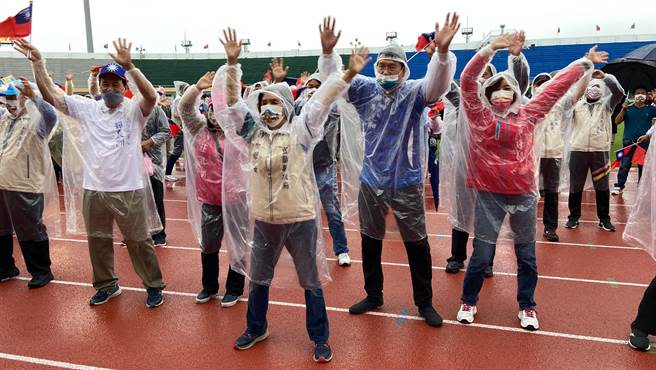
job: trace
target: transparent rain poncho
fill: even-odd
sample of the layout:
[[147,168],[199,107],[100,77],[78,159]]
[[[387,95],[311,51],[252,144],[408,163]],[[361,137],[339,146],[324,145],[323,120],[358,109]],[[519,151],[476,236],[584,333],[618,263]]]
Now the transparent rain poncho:
[[[461,139],[465,144],[458,146],[466,149],[467,166],[461,166],[459,171],[467,171],[466,187],[475,191],[474,218],[473,228],[476,238],[491,244],[496,243],[501,225],[506,215],[510,216],[511,238],[519,244],[535,241],[535,222],[528,222],[530,216],[534,220],[539,196],[537,169],[540,148],[536,143],[536,128],[562,96],[581,78],[594,67],[588,59],[581,59],[573,62],[544,87],[538,95],[523,106],[521,89],[513,75],[507,72],[497,73],[482,85],[478,82],[485,66],[495,53],[489,46],[476,53],[461,75],[461,114],[465,115],[468,123],[467,132]],[[492,104],[491,95],[499,89],[504,79],[512,92],[512,103],[502,109]]]
[[[306,289],[316,289],[330,280],[325,257],[325,247],[322,235],[319,198],[312,162],[313,148],[322,137],[323,127],[332,103],[348,85],[334,76],[324,84],[305,105],[298,116],[294,115],[292,94],[288,84],[274,84],[252,92],[245,101],[239,95],[242,67],[224,65],[217,71],[212,90],[212,98],[216,117],[225,134],[223,199],[244,197],[246,201],[228,206],[224,203],[225,234],[232,268],[256,284],[271,285],[276,264],[296,269],[300,285]],[[273,97],[283,103],[282,114],[274,115],[283,119],[281,127],[272,131],[262,119],[260,111],[262,99]],[[278,259],[285,247],[291,255]],[[237,102],[228,107],[229,99]],[[265,107],[262,112],[271,111]],[[282,278],[290,278],[287,273]]]
[[[90,190],[94,193],[87,204],[93,203],[95,209],[105,208],[113,215],[124,238],[144,239],[162,230],[162,226],[157,211],[141,145],[141,134],[148,118],[143,116],[139,107],[141,97],[136,87],[129,83],[131,90],[135,92],[132,100],[125,98],[121,109],[127,110],[133,119],[129,122],[123,122],[113,135],[113,139],[117,139],[120,132],[121,141],[119,146],[98,147],[92,145],[91,135],[107,135],[95,129],[93,122],[93,116],[84,112],[97,110],[104,111],[104,100],[96,101],[78,96],[66,97],[75,100],[74,105],[85,108],[75,109],[69,102],[68,113],[61,122],[64,133],[64,141],[62,154],[63,170],[63,186],[65,195],[66,223],[66,231],[73,234],[85,234],[89,237],[104,238],[113,238],[113,228],[95,227],[93,222],[85,226],[83,200],[86,190]],[[108,191],[95,187],[108,181],[112,173],[121,173],[126,170],[126,163],[135,163],[138,170],[132,186],[127,185],[124,189]],[[124,151],[120,164],[105,160],[116,150]],[[142,224],[145,222],[147,234],[143,234]]]
[[[656,260],[656,145],[651,144],[647,152],[643,169],[643,174],[639,185],[637,194],[623,234],[623,238],[627,243],[641,247],[646,250],[649,255]],[[652,141],[656,136],[654,134],[656,125],[650,130]]]
[[[376,79],[359,75],[354,78],[345,96],[337,103],[341,118],[340,145],[340,168],[342,196],[341,203],[345,223],[360,230],[364,234],[378,240],[384,239],[387,231],[393,232],[398,231],[404,241],[417,241],[426,238],[424,203],[424,182],[427,165],[427,131],[422,116],[427,105],[439,101],[447,90],[455,72],[455,55],[451,53],[441,55],[436,53],[429,64],[426,77],[418,80],[407,80],[410,72],[406,62],[400,59],[391,59],[404,64],[404,72],[399,80],[398,87],[391,93],[387,93]],[[319,58],[319,72],[323,77],[340,69],[342,59],[336,54]],[[396,223],[391,223],[391,218],[386,215],[391,207]],[[376,62],[389,58],[384,56]]]
[[[4,177],[0,182],[0,190],[14,191],[34,210],[43,207],[41,218],[47,230],[35,230],[31,237],[35,240],[44,240],[50,237],[60,236],[62,232],[60,220],[60,198],[47,140],[53,135],[54,129],[49,134],[42,137],[39,133],[39,125],[43,118],[36,106],[36,104],[27,98],[24,105],[25,113],[14,121],[7,113],[0,118],[0,131],[2,144],[1,153],[1,159],[7,168],[3,168],[2,172]],[[33,196],[23,197],[23,193],[43,194],[43,204]],[[36,92],[36,86],[32,87]],[[45,100],[42,104],[48,104]]]

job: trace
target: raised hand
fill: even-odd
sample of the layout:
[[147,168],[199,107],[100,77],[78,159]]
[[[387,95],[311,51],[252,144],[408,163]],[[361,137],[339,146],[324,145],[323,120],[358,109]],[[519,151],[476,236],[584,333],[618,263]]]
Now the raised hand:
[[223,30],[224,39],[219,39],[224,48],[228,63],[228,65],[236,65],[239,56],[241,52],[241,43],[237,40],[236,29],[228,28]]
[[351,74],[355,75],[361,72],[368,63],[370,62],[371,58],[369,54],[369,51],[367,47],[363,47],[358,50],[353,50],[350,57],[349,61],[348,72]]
[[282,82],[288,73],[289,67],[285,67],[283,58],[273,58],[270,64],[270,68],[272,72],[273,78],[275,83]]
[[196,86],[200,91],[210,88],[212,85],[215,74],[215,72],[207,72],[197,81]]
[[592,78],[595,79],[604,79],[605,77],[605,73],[603,71],[599,70],[594,70],[593,75],[592,73]]
[[67,81],[71,81],[73,78],[73,73],[69,71],[65,73],[65,80]]
[[594,45],[586,54],[586,58],[587,58],[595,64],[607,64],[608,62],[609,53],[604,51],[597,51],[597,45]]
[[525,35],[524,31],[520,31],[519,33],[515,33],[511,34],[511,36],[509,40],[510,43],[508,47],[508,51],[513,55],[515,56],[519,56],[523,47],[524,47],[525,41]]
[[453,17],[451,17],[451,13],[448,13],[445,22],[444,27],[440,29],[439,23],[435,23],[435,44],[437,48],[440,53],[444,53],[448,52],[451,43],[454,37],[458,31],[460,27],[459,21],[459,17],[457,13],[453,13]]
[[323,25],[319,25],[319,29],[322,48],[324,54],[331,54],[338,41],[341,36],[341,30],[335,35],[335,19],[329,16],[324,18]]
[[33,100],[36,95],[27,79],[24,77],[20,77],[19,79],[21,82],[23,86],[21,88],[21,86],[17,84],[13,85],[26,97]]
[[109,53],[110,57],[118,64],[126,70],[126,71],[132,69],[134,66],[132,62],[131,52],[132,42],[128,43],[125,38],[120,38],[112,42],[117,53]]
[[490,44],[491,48],[495,50],[499,50],[503,49],[508,48],[513,44],[513,40],[517,37],[514,33],[507,33],[499,36],[493,40]]
[[24,39],[19,39],[14,41],[14,49],[19,52],[26,56],[28,60],[34,62],[42,60],[42,57],[40,51],[28,41]]
[[300,75],[299,79],[302,85],[306,85],[305,84],[309,79],[311,75],[309,72],[305,71]]

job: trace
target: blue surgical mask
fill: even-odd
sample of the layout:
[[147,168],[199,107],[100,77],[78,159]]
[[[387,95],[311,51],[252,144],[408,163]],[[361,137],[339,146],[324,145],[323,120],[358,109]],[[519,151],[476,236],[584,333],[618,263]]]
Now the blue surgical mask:
[[102,98],[107,106],[110,107],[116,107],[121,104],[124,98],[123,94],[119,92],[109,91],[107,92],[103,92],[102,94]]

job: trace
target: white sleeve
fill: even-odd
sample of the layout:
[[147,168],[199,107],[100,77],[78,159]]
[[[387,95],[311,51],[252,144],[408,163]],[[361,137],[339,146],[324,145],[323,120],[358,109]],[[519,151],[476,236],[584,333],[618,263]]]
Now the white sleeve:
[[426,75],[422,81],[422,89],[424,96],[426,102],[433,103],[439,100],[448,92],[456,70],[456,57],[454,53],[450,52],[444,54],[437,52],[432,57],[427,69]]
[[64,94],[64,100],[68,111],[68,115],[74,118],[84,125],[91,119],[90,114],[95,108],[98,103],[97,101],[75,95],[69,96]]

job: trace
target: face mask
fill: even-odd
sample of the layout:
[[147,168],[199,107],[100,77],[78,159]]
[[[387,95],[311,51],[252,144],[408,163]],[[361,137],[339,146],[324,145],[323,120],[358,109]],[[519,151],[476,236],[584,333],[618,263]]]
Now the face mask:
[[111,108],[116,107],[122,103],[124,97],[122,93],[111,91],[108,92],[103,92],[102,94],[102,98],[107,106]]
[[645,102],[647,97],[643,94],[637,94],[639,95],[635,95],[634,98],[636,102]]
[[505,111],[509,108],[513,101],[514,93],[513,91],[503,90],[497,90],[492,93],[490,101],[494,107],[500,111]]
[[283,114],[283,106],[274,105],[268,104],[270,105],[263,105],[260,109],[260,114],[262,121],[270,127],[275,127],[279,125],[282,121],[284,117]]
[[303,92],[302,94],[304,99],[310,99],[314,94],[317,90],[317,88],[306,88]]
[[19,104],[18,100],[7,100],[6,104],[7,108],[13,108],[18,109],[19,105]]
[[598,86],[591,86],[590,88],[589,86],[586,92],[586,96],[591,100],[596,100],[600,98],[602,93],[601,92],[601,88]]
[[383,75],[376,73],[376,80],[381,87],[385,90],[390,90],[395,88],[399,83],[399,75]]

